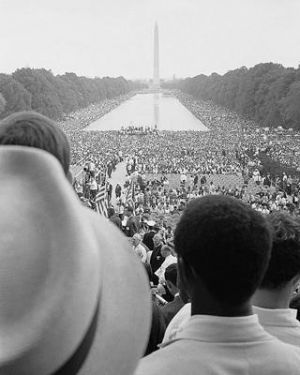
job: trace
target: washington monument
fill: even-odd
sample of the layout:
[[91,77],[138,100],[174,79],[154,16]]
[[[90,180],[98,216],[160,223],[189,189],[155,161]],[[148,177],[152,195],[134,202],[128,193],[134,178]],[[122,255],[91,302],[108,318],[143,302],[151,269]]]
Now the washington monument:
[[153,87],[158,89],[159,88],[160,88],[159,66],[159,40],[158,27],[157,22],[155,22],[154,33],[154,60],[153,79]]

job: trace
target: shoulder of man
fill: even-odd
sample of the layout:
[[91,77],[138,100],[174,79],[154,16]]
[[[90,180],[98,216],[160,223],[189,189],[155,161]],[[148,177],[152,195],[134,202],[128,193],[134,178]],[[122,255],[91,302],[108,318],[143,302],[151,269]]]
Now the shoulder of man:
[[[266,375],[299,375],[300,353],[300,349],[273,338],[273,340],[256,342],[256,351],[252,343],[243,343],[234,349],[231,345],[224,343],[220,348],[220,343],[211,343],[207,346],[207,342],[179,339],[175,340],[159,350],[140,360],[135,375],[155,375],[161,373],[167,375],[198,374],[201,367],[201,374],[206,375],[212,374],[219,375],[226,373],[254,374],[254,373]],[[245,351],[248,353],[245,358]],[[183,351],[186,354],[182,356]]]
[[174,299],[174,300],[161,307],[161,311],[164,317],[167,326],[169,323],[176,314],[184,304],[181,300],[181,304],[178,300]]

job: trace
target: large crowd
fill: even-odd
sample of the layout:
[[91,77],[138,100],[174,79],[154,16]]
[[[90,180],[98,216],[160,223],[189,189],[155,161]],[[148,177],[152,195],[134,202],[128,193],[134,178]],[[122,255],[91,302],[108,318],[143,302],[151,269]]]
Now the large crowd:
[[[143,135],[108,132],[88,132],[79,127],[68,131],[69,123],[58,126],[48,118],[34,112],[22,112],[11,115],[0,123],[0,170],[3,180],[0,187],[1,219],[0,325],[3,348],[0,360],[0,373],[11,374],[133,374],[230,374],[299,375],[300,359],[300,228],[297,174],[274,176],[264,172],[259,152],[275,156],[271,142],[254,144],[245,140],[244,124],[234,115],[206,103],[196,105],[190,98],[180,97],[184,104],[198,111],[211,132],[161,132]],[[108,193],[107,219],[92,210],[103,189]],[[122,162],[127,174],[125,183],[116,185],[113,192],[110,181],[116,167]],[[78,176],[72,176],[72,172],[77,164]],[[94,108],[86,110],[93,119]],[[70,146],[62,125],[72,141]],[[71,183],[82,201],[72,192]],[[107,112],[110,105],[107,101],[103,106]],[[176,218],[173,226],[167,221]]]
[[[291,130],[260,128],[251,121],[241,118],[236,114],[207,102],[199,102],[184,94],[176,93],[178,99],[208,127],[209,131],[205,132],[191,131],[171,131],[149,132],[143,135],[130,131],[82,131],[82,118],[78,116],[78,121],[64,122],[62,126],[71,140],[72,163],[75,171],[80,177],[75,180],[79,191],[88,191],[90,164],[97,174],[112,176],[110,170],[114,170],[118,162],[125,160],[129,182],[133,177],[135,186],[133,199],[135,208],[139,214],[145,212],[162,223],[163,214],[173,224],[177,222],[172,213],[181,212],[189,200],[209,194],[220,194],[233,196],[242,200],[264,214],[279,210],[286,210],[295,215],[299,215],[299,191],[300,183],[299,150],[300,134]],[[281,164],[280,173],[274,174],[265,167],[261,158],[262,154]],[[121,216],[127,205],[126,188],[124,193],[118,200],[114,208]],[[116,105],[117,100],[103,104],[103,113]],[[77,173],[85,167],[85,174]],[[108,192],[112,188],[108,184]]]

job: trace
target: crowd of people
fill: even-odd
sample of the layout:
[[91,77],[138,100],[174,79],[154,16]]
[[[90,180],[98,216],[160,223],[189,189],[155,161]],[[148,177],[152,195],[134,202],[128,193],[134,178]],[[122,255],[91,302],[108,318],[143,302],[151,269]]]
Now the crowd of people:
[[122,135],[140,135],[157,134],[157,126],[156,126],[153,128],[149,126],[144,126],[131,125],[127,126],[121,126],[121,128],[119,132]]
[[[279,129],[260,129],[250,121],[243,119],[231,112],[208,103],[196,102],[188,96],[177,93],[177,98],[209,128],[208,132],[183,131],[179,132],[160,131],[142,138],[130,131],[96,133],[91,135],[99,139],[104,136],[104,145],[113,151],[113,158],[103,167],[106,172],[112,162],[115,169],[118,162],[125,161],[127,177],[124,186],[117,185],[114,193],[116,198],[113,206],[111,202],[111,190],[109,196],[109,217],[130,239],[133,250],[148,270],[155,297],[163,310],[175,298],[166,285],[171,285],[164,275],[177,261],[171,246],[175,229],[188,203],[198,198],[213,195],[219,195],[237,198],[250,206],[254,210],[266,215],[280,211],[287,212],[294,217],[298,217],[300,212],[299,193],[300,184],[298,163],[299,153],[297,146],[299,134]],[[261,152],[280,162],[284,172],[278,176],[265,169],[260,158]],[[155,247],[148,235],[159,238],[158,252],[160,261],[153,266],[152,253]],[[171,320],[170,315],[163,314],[164,319],[160,320],[160,327],[166,327]],[[295,173],[291,175],[284,171],[285,166],[293,167]],[[183,304],[181,300],[176,305],[174,312],[178,311]],[[107,179],[108,192],[112,188]],[[87,165],[92,164],[94,159],[90,158]],[[161,328],[160,340],[164,339]],[[153,345],[147,349],[153,351]],[[280,150],[281,143],[285,146]],[[99,172],[102,167],[98,165]]]
[[58,123],[61,128],[67,135],[71,144],[71,165],[84,165],[86,161],[90,159],[95,160],[102,169],[106,162],[109,161],[119,148],[118,139],[116,136],[116,132],[103,132],[99,138],[99,132],[89,131],[83,131],[83,129],[112,110],[131,97],[131,93],[116,98],[103,100],[100,104],[91,105],[87,108],[76,112],[70,115],[66,116],[64,120]]
[[[263,172],[257,150],[247,150],[244,142],[232,149],[222,145],[222,139],[207,133],[203,142],[197,134],[162,132],[154,143],[151,135],[147,136],[143,153],[138,137],[106,132],[97,134],[76,130],[81,137],[89,136],[91,148],[86,156],[75,147],[77,157],[72,159],[68,138],[59,126],[47,118],[34,112],[24,112],[11,115],[0,123],[0,169],[3,180],[0,190],[2,213],[0,223],[1,231],[0,313],[1,335],[4,349],[0,361],[0,373],[50,374],[55,373],[95,375],[100,372],[107,374],[196,374],[200,371],[204,374],[298,374],[300,365],[300,323],[297,318],[300,307],[299,289],[300,275],[300,227],[297,176],[272,176]],[[111,199],[114,192],[114,205],[109,202],[108,219],[84,207],[71,188],[71,184],[84,188],[78,195],[89,201],[95,201],[100,189],[109,187]],[[110,182],[114,169],[124,160],[128,178],[123,186],[117,184],[113,193]],[[71,160],[79,160],[83,170],[83,182],[70,174]],[[207,155],[199,151],[192,135],[197,136]],[[175,226],[168,225],[167,215],[178,218]],[[168,143],[171,156],[158,149]],[[121,142],[110,149],[110,142],[117,139]],[[223,118],[229,133],[230,121]],[[240,136],[232,130],[232,138]],[[155,212],[160,220],[152,220]],[[178,148],[181,136],[182,151]],[[82,150],[89,146],[82,142]]]
[[[189,200],[209,194],[225,194],[241,199],[256,209],[266,214],[276,210],[286,210],[295,215],[299,215],[299,189],[300,185],[299,156],[299,134],[290,130],[264,128],[260,128],[251,121],[241,118],[236,114],[207,102],[199,102],[182,93],[176,93],[178,99],[208,127],[209,132],[187,131],[174,132],[168,131],[150,132],[143,137],[129,131],[120,132],[116,131],[82,131],[80,115],[78,121],[64,122],[63,128],[69,136],[72,144],[72,164],[78,166],[73,168],[79,176],[75,182],[79,191],[86,190],[84,186],[91,183],[86,175],[78,173],[83,167],[87,170],[91,164],[98,174],[111,176],[111,169],[116,167],[118,162],[126,160],[126,168],[128,176],[135,176],[134,207],[140,213],[150,213],[156,221],[164,215],[174,226],[178,220],[173,218],[179,214]],[[281,168],[280,173],[276,174],[266,168],[260,156],[262,153],[273,160],[280,162]],[[123,214],[127,204],[126,188],[114,207],[118,214]],[[111,105],[107,103],[103,107],[105,113]],[[108,185],[108,191],[112,197],[111,185]],[[112,100],[112,107],[116,105],[117,100]]]

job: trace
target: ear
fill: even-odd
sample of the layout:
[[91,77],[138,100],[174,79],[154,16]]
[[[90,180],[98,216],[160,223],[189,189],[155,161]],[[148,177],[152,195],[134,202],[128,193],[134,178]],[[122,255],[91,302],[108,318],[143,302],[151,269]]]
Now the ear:
[[298,290],[299,288],[300,290],[300,273],[298,274],[292,278],[291,282],[293,290],[294,291]]
[[195,270],[180,256],[178,256],[178,289],[182,290],[183,289],[190,297],[191,293],[192,285],[195,283],[192,281],[196,279]]
[[173,283],[168,280],[166,280],[166,285],[169,290],[172,291],[173,287]]

